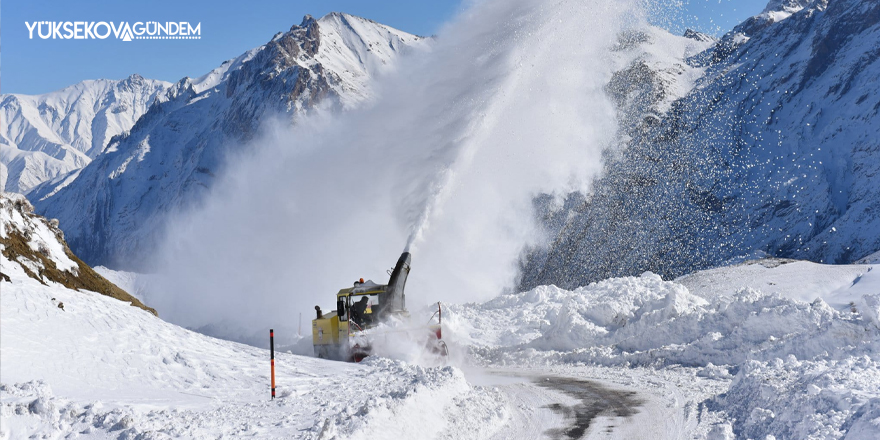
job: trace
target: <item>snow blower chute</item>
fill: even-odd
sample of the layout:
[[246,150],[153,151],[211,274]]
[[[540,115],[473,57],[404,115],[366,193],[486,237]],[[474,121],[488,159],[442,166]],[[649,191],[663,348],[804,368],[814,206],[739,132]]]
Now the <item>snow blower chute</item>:
[[437,311],[426,326],[413,327],[407,326],[410,316],[406,308],[405,293],[405,285],[410,270],[411,256],[410,252],[404,252],[391,272],[389,282],[383,285],[361,279],[355,282],[353,286],[341,289],[336,295],[336,309],[324,314],[319,305],[315,307],[317,317],[312,321],[313,343],[315,355],[320,358],[358,362],[373,352],[374,341],[381,339],[383,343],[394,344],[396,338],[402,338],[404,333],[411,339],[414,333],[418,339],[424,338],[425,348],[431,353],[446,357],[448,353],[447,345],[443,342],[441,329],[442,319],[441,305],[437,302]]

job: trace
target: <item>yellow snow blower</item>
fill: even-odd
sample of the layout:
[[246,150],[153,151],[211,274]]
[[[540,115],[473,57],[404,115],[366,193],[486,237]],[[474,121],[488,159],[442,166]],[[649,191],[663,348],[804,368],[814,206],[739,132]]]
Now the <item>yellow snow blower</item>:
[[[325,314],[319,306],[315,306],[317,316],[312,322],[313,343],[315,355],[320,358],[358,362],[373,352],[374,344],[379,339],[386,344],[392,344],[406,332],[411,340],[414,328],[399,324],[409,321],[409,313],[406,309],[404,288],[410,270],[411,256],[409,252],[404,252],[391,272],[389,282],[385,284],[378,284],[360,279],[351,287],[341,289],[336,295],[336,309]],[[417,338],[424,339],[425,348],[432,353],[441,356],[448,356],[448,349],[441,337],[442,311],[438,302],[437,309],[426,326],[419,326],[415,331]]]

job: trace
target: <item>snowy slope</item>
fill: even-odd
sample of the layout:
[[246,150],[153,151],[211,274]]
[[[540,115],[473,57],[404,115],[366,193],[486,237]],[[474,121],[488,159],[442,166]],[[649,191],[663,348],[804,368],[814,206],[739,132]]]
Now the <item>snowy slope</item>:
[[129,293],[143,302],[150,303],[146,298],[148,275],[133,272],[119,271],[115,271],[102,266],[97,266],[92,269],[103,277],[117,286]]
[[57,284],[73,290],[90,290],[126,302],[155,314],[155,310],[146,306],[137,298],[132,296],[97,273],[72,253],[65,242],[57,220],[49,220],[33,213],[33,208],[24,196],[11,193],[0,193],[0,279],[8,280],[10,276],[14,278],[20,275],[34,280],[42,285]]
[[880,263],[880,251],[874,253],[863,258],[856,262],[858,264],[875,264]]
[[165,215],[186,205],[198,202],[213,182],[229,152],[243,152],[244,144],[256,135],[265,122],[279,117],[289,121],[320,108],[348,109],[370,98],[370,79],[391,68],[396,57],[410,49],[426,44],[423,39],[359,17],[334,13],[317,20],[307,16],[300,25],[277,35],[265,45],[251,50],[196,79],[184,78],[165,91],[126,137],[115,141],[73,180],[46,183],[29,195],[39,212],[62,221],[73,249],[90,263],[135,268],[152,247]]
[[688,60],[691,65],[707,68],[697,86],[642,132],[633,132],[625,150],[606,166],[606,174],[589,197],[571,197],[565,209],[555,215],[555,243],[528,266],[527,286],[553,283],[569,288],[611,276],[638,274],[647,269],[671,277],[723,263],[733,258],[762,253],[772,256],[835,263],[850,263],[880,249],[878,215],[880,196],[875,180],[880,167],[877,148],[880,62],[880,6],[876,1],[842,0],[831,2],[817,1],[773,1],[763,13],[741,24],[709,50]]
[[682,36],[673,35],[663,29],[652,26],[645,26],[644,28],[631,30],[620,35],[614,50],[616,55],[616,70],[605,89],[617,105],[618,114],[621,121],[621,131],[627,135],[645,124],[653,124],[655,119],[668,112],[675,101],[683,97],[694,88],[705,72],[705,67],[690,65],[686,60],[712,47],[715,41],[692,31]]
[[[1,439],[15,439],[35,436],[91,438],[218,438],[223,436],[269,438],[487,438],[508,416],[496,391],[469,386],[461,372],[451,367],[425,368],[384,359],[372,359],[356,366],[281,353],[276,354],[277,400],[269,400],[269,351],[210,338],[161,321],[151,314],[106,297],[87,292],[76,292],[57,285],[46,286],[13,273],[11,282],[0,281],[3,292],[0,321],[3,337],[0,341],[2,418]],[[64,311],[55,306],[59,300],[65,304]]]
[[730,295],[744,288],[749,288],[777,294],[787,298],[807,302],[812,302],[819,298],[838,310],[850,309],[852,305],[858,303],[864,296],[880,292],[880,272],[876,271],[876,262],[863,264],[834,266],[794,260],[763,259],[732,266],[702,271],[684,276],[676,280],[695,294],[701,295],[713,292]]
[[127,132],[148,109],[158,94],[168,87],[170,83],[147,79],[135,74],[121,80],[96,80],[84,81],[57,91],[40,95],[0,94],[0,168],[0,186],[6,191],[25,193],[38,184],[83,167],[93,158],[102,153],[112,137]]

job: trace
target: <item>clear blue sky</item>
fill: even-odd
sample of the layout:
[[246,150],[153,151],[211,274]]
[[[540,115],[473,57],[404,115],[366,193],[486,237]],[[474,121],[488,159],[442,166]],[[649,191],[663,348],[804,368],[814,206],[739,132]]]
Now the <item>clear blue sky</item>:
[[683,32],[687,27],[696,30],[718,36],[722,35],[747,18],[761,13],[770,0],[646,0],[665,7],[669,12],[664,23],[657,23],[677,33]]
[[[416,34],[431,35],[461,8],[461,0],[282,0],[161,0],[139,1],[101,0],[7,0],[0,3],[0,31],[3,35],[0,74],[0,92],[33,94],[49,92],[83,80],[100,78],[121,79],[135,72],[145,77],[175,82],[184,76],[200,76],[226,60],[268,41],[277,31],[286,31],[292,24],[298,24],[306,13],[317,18],[334,10],[361,16]],[[111,37],[105,40],[29,40],[25,22],[40,21],[185,21],[201,24],[201,40],[136,41],[124,42]],[[768,0],[683,0],[684,8],[667,15],[667,27],[676,32],[689,27],[715,34],[722,34],[747,17],[759,13]],[[673,4],[679,0],[657,0],[658,3]]]

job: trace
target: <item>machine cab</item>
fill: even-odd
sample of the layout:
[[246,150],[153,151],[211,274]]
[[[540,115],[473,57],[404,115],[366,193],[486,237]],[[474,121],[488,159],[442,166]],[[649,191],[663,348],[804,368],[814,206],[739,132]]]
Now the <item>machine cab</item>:
[[352,330],[364,329],[372,327],[378,323],[378,316],[380,316],[382,307],[382,299],[384,291],[351,292],[352,289],[343,289],[337,294],[336,315],[340,323],[344,322],[349,322],[353,326]]
[[404,287],[410,268],[411,255],[404,251],[391,273],[388,284],[379,284],[361,279],[355,282],[352,287],[341,289],[336,295],[335,310],[324,314],[319,306],[314,307],[318,316],[312,321],[313,343],[316,355],[321,358],[338,359],[350,359],[354,348],[364,348],[355,341],[358,332],[374,327],[388,316],[401,314],[406,315]]

